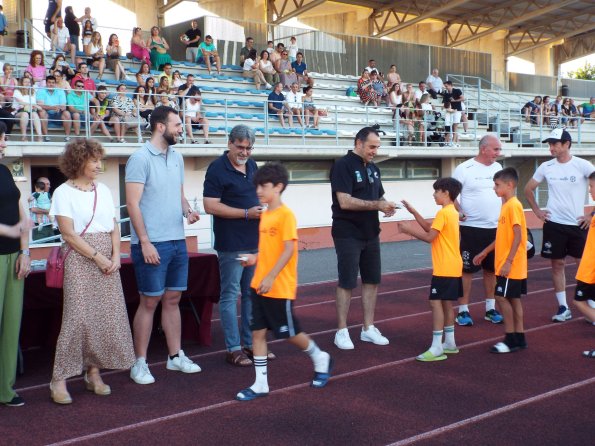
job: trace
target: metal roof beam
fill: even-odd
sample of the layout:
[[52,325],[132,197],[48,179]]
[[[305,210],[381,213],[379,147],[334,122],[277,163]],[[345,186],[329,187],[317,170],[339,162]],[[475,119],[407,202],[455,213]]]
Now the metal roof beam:
[[554,43],[562,39],[566,39],[575,36],[579,34],[585,33],[595,29],[595,23],[589,23],[581,27],[573,30],[536,43],[513,51],[508,53],[506,53],[506,57],[511,57],[532,50]]
[[278,25],[284,22],[300,15],[326,2],[326,0],[267,0],[266,4],[267,6],[267,14],[268,22],[274,24]]

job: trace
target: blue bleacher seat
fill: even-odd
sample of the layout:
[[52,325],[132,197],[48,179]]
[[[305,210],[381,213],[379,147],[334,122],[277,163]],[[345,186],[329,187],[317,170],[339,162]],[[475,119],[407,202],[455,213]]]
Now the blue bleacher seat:
[[232,91],[232,89],[225,87],[216,87],[216,89],[220,92],[224,93],[228,93]]
[[214,87],[206,86],[199,86],[200,90],[203,91],[211,92],[215,91],[215,89]]
[[337,134],[338,133],[334,130],[330,129],[324,129],[322,130],[321,130],[324,134],[332,136],[336,136]]
[[321,130],[317,129],[306,129],[306,133],[309,134],[319,136],[324,134],[325,133]]
[[264,107],[265,103],[266,102],[251,102],[250,104],[255,107],[262,108]]

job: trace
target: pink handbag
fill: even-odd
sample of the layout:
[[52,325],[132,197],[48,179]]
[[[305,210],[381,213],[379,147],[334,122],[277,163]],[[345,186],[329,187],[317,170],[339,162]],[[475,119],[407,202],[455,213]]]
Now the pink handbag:
[[[52,248],[51,248],[46,265],[46,286],[49,288],[63,288],[64,274],[64,267],[65,261],[72,248],[68,248],[65,253],[61,246],[57,246]],[[97,191],[95,186],[94,192],[95,192],[92,218],[91,219],[80,235],[84,235],[93,220],[95,214],[97,199]]]

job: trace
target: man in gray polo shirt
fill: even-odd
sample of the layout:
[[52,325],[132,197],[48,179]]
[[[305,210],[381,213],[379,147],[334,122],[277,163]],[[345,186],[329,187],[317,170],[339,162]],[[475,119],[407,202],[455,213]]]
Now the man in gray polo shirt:
[[182,156],[172,148],[182,131],[182,123],[177,112],[171,107],[159,107],[151,114],[150,123],[153,137],[129,158],[126,167],[126,203],[132,225],[131,252],[140,298],[140,303],[134,318],[133,327],[134,346],[137,359],[131,370],[131,377],[137,384],[149,384],[155,381],[149,370],[146,360],[148,346],[153,323],[154,312],[160,301],[162,305],[161,324],[165,333],[168,349],[167,369],[189,373],[201,372],[200,367],[185,356],[181,348],[181,322],[179,304],[182,292],[187,289],[188,257],[186,249],[183,217],[187,218],[188,224],[192,224],[199,220],[199,214],[191,208],[184,195],[184,164]]

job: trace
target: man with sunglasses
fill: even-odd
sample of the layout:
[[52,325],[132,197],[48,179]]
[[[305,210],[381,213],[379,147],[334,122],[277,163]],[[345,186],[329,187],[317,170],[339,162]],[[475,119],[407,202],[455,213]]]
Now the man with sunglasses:
[[[220,311],[226,347],[226,361],[235,366],[243,367],[252,365],[252,335],[249,324],[251,317],[250,283],[254,272],[254,266],[243,267],[238,259],[240,253],[257,253],[259,220],[263,211],[256,194],[256,188],[252,181],[257,169],[255,161],[250,158],[255,140],[254,131],[245,125],[237,125],[230,132],[227,151],[209,165],[205,178],[203,195],[205,211],[213,216],[213,228],[215,239],[214,248],[218,252],[221,286]],[[237,299],[241,294],[241,329],[238,329],[237,314]]]

